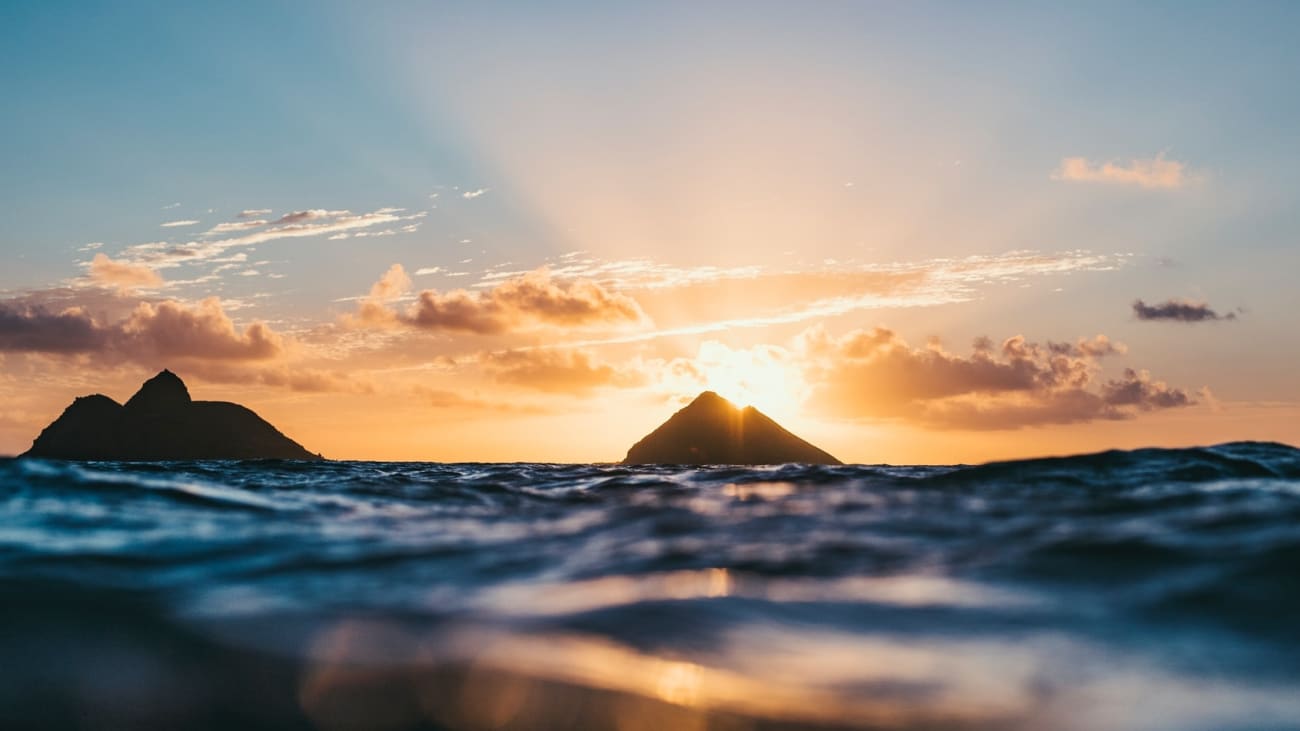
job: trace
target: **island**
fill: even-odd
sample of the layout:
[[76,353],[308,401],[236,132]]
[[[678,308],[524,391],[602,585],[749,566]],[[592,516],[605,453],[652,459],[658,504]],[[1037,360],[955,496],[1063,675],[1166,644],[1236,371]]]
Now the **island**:
[[168,369],[148,380],[124,405],[102,394],[79,397],[35,439],[32,448],[20,456],[70,460],[194,460],[217,459],[243,460],[256,459],[323,460],[321,455],[313,454],[246,407],[228,402],[193,401],[183,381]]
[[754,465],[801,463],[838,465],[842,463],[835,457],[793,434],[752,406],[741,408],[714,392],[705,391],[656,429],[631,447],[622,464],[657,464],[690,465],[719,464]]

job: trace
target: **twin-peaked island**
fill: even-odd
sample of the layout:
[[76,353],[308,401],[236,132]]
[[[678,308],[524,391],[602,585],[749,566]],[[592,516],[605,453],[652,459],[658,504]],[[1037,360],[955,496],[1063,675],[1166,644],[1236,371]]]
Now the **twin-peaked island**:
[[153,460],[264,459],[320,460],[321,456],[308,451],[247,408],[233,403],[193,401],[183,381],[170,371],[165,370],[149,380],[123,405],[102,394],[79,397],[36,438],[31,449],[22,456],[78,460]]
[[[322,455],[313,454],[247,408],[233,403],[193,401],[182,379],[166,369],[148,381],[123,405],[101,394],[77,398],[58,419],[43,430],[24,457],[78,460],[153,460],[258,459],[322,460]],[[841,464],[834,457],[787,431],[752,406],[741,409],[715,393],[707,390],[629,450],[623,464],[776,464],[792,462],[823,464]]]

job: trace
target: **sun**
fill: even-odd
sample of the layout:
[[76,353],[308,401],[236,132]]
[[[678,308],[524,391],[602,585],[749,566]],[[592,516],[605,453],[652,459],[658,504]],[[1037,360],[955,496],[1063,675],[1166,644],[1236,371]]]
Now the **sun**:
[[798,411],[802,386],[802,380],[782,349],[768,346],[759,346],[748,349],[733,349],[714,340],[701,344],[694,366],[706,389],[714,391],[741,407],[752,406],[769,414],[792,415]]

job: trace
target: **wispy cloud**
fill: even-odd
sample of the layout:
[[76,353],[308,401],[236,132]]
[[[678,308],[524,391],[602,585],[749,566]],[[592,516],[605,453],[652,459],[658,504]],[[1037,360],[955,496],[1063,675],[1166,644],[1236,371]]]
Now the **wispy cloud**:
[[178,220],[165,222],[160,224],[160,227],[167,228],[186,227],[196,225],[200,223],[200,220],[188,219]]
[[499,382],[547,392],[574,394],[587,394],[601,388],[610,387],[628,388],[643,385],[649,380],[642,371],[632,367],[599,362],[590,352],[579,350],[560,350],[540,351],[513,350],[502,352],[481,354],[478,359],[480,365]]
[[310,209],[306,210],[295,211],[285,214],[275,221],[273,225],[280,225],[300,223],[308,221],[336,218],[347,215],[349,212],[345,210],[339,211],[334,211],[322,209]]
[[[823,270],[779,270],[756,267],[725,269],[710,267],[683,269],[660,266],[646,260],[599,262],[571,257],[552,271],[552,276],[588,275],[599,284],[632,295],[662,327],[599,339],[540,346],[545,347],[615,344],[805,322],[873,309],[933,306],[973,301],[986,286],[1023,283],[1032,278],[1087,271],[1108,271],[1123,267],[1130,257],[1081,251],[1051,253],[1015,251],[999,255],[862,265],[839,264]],[[714,313],[715,319],[679,324],[662,323],[661,312],[701,308]],[[492,283],[500,276],[516,276],[515,272],[490,273]],[[732,300],[744,307],[725,309]]]
[[174,203],[167,205],[161,207],[161,210],[169,210],[174,209],[180,207],[181,203],[179,202],[174,202]]
[[1171,321],[1187,323],[1236,319],[1236,313],[1219,314],[1206,303],[1180,299],[1171,299],[1161,303],[1149,305],[1139,298],[1131,305],[1136,319],[1147,321]]
[[1126,163],[1113,161],[1093,162],[1084,157],[1065,157],[1052,175],[1053,180],[1076,182],[1103,183],[1134,186],[1153,189],[1172,189],[1182,187],[1193,181],[1185,163],[1167,159],[1159,155],[1153,158],[1140,158],[1131,160]]
[[239,212],[235,217],[244,219],[251,218],[258,218],[268,216],[272,211],[272,209],[264,209],[246,209]]
[[258,385],[306,393],[338,392],[351,393],[373,393],[375,389],[373,384],[356,375],[286,363],[280,364],[234,363],[227,361],[203,360],[186,362],[182,367],[187,377],[194,376],[207,382],[236,384],[242,386]]
[[462,192],[462,197],[466,199],[474,199],[481,196],[490,191],[490,188],[481,188],[473,190]]
[[254,219],[252,220],[245,220],[219,223],[201,235],[205,236],[220,235],[254,229],[268,224],[268,221],[263,219]]
[[133,263],[149,264],[156,269],[209,261],[221,256],[229,249],[255,245],[280,239],[325,236],[341,232],[348,232],[385,224],[416,221],[426,216],[427,210],[406,215],[401,208],[382,208],[369,213],[353,214],[349,211],[335,211],[316,209],[292,212],[263,228],[224,238],[206,236],[185,243],[155,242],[133,245],[123,252],[124,258]]

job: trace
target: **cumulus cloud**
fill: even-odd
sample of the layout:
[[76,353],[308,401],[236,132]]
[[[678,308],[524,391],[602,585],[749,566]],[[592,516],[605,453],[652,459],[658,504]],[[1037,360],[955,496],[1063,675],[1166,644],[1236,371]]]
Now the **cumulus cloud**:
[[409,307],[398,309],[389,306],[387,300],[410,287],[410,280],[400,266],[394,265],[372,288],[371,293],[351,320],[355,324],[378,326],[405,326],[425,330],[492,335],[550,326],[566,328],[620,327],[644,322],[647,318],[635,300],[588,280],[557,281],[546,268],[522,274],[500,282],[490,289],[474,291],[459,289],[446,292],[423,290]]
[[633,387],[645,384],[648,380],[645,374],[633,367],[613,365],[597,361],[591,353],[583,350],[514,350],[484,354],[479,357],[480,364],[500,382],[547,392],[574,394],[585,394],[603,387]]
[[368,296],[362,298],[355,316],[346,316],[345,321],[355,326],[390,327],[400,325],[404,320],[402,314],[390,307],[389,303],[405,294],[411,288],[412,282],[401,263],[394,263],[371,287]]
[[899,419],[938,428],[987,430],[1130,418],[1141,412],[1186,406],[1196,402],[1191,393],[1152,379],[1146,371],[1125,370],[1119,379],[1101,380],[1099,360],[1125,350],[1104,336],[1072,342],[1033,343],[1020,336],[1010,337],[997,346],[987,338],[976,339],[969,357],[949,353],[936,343],[920,348],[910,346],[893,331],[883,328],[858,330],[836,338],[819,326],[803,332],[796,347],[807,361],[805,376],[812,390],[810,405],[822,414],[849,419]]
[[96,253],[88,267],[88,276],[91,281],[123,290],[157,287],[163,284],[163,278],[151,268],[145,265],[132,264],[113,260],[103,253]]
[[382,302],[390,301],[399,297],[410,289],[412,282],[401,264],[395,263],[385,273],[371,288],[369,295],[371,300]]
[[115,347],[136,359],[193,358],[219,360],[258,360],[274,358],[284,352],[283,339],[264,323],[254,322],[240,332],[223,309],[218,298],[210,296],[192,307],[172,300],[155,304],[146,302],[140,303],[125,322],[115,326]]
[[166,228],[185,227],[196,225],[200,223],[200,220],[188,219],[183,220],[177,220],[165,222],[160,224],[160,227]]
[[274,359],[284,352],[284,339],[263,323],[256,322],[240,331],[222,308],[220,301],[214,297],[192,305],[174,301],[141,302],[123,318],[112,321],[99,320],[80,307],[70,307],[56,312],[37,306],[0,303],[0,351],[92,355],[110,362],[128,361],[153,365],[171,359],[245,361]]
[[1171,299],[1161,303],[1148,305],[1142,299],[1133,301],[1133,312],[1137,319],[1147,321],[1171,321],[1187,323],[1222,320],[1236,320],[1236,313],[1219,314],[1206,303],[1180,299]]
[[1133,185],[1145,188],[1160,188],[1169,189],[1182,187],[1191,181],[1186,165],[1178,161],[1165,159],[1162,154],[1152,158],[1131,159],[1127,164],[1113,161],[1093,162],[1084,157],[1065,157],[1052,175],[1053,179],[1063,181]]
[[55,313],[41,306],[0,303],[0,352],[24,352],[66,354],[82,353],[102,349],[108,340],[106,332],[83,310],[74,306]]
[[473,199],[481,196],[490,191],[490,188],[481,188],[473,190],[462,192],[462,197],[466,199]]

